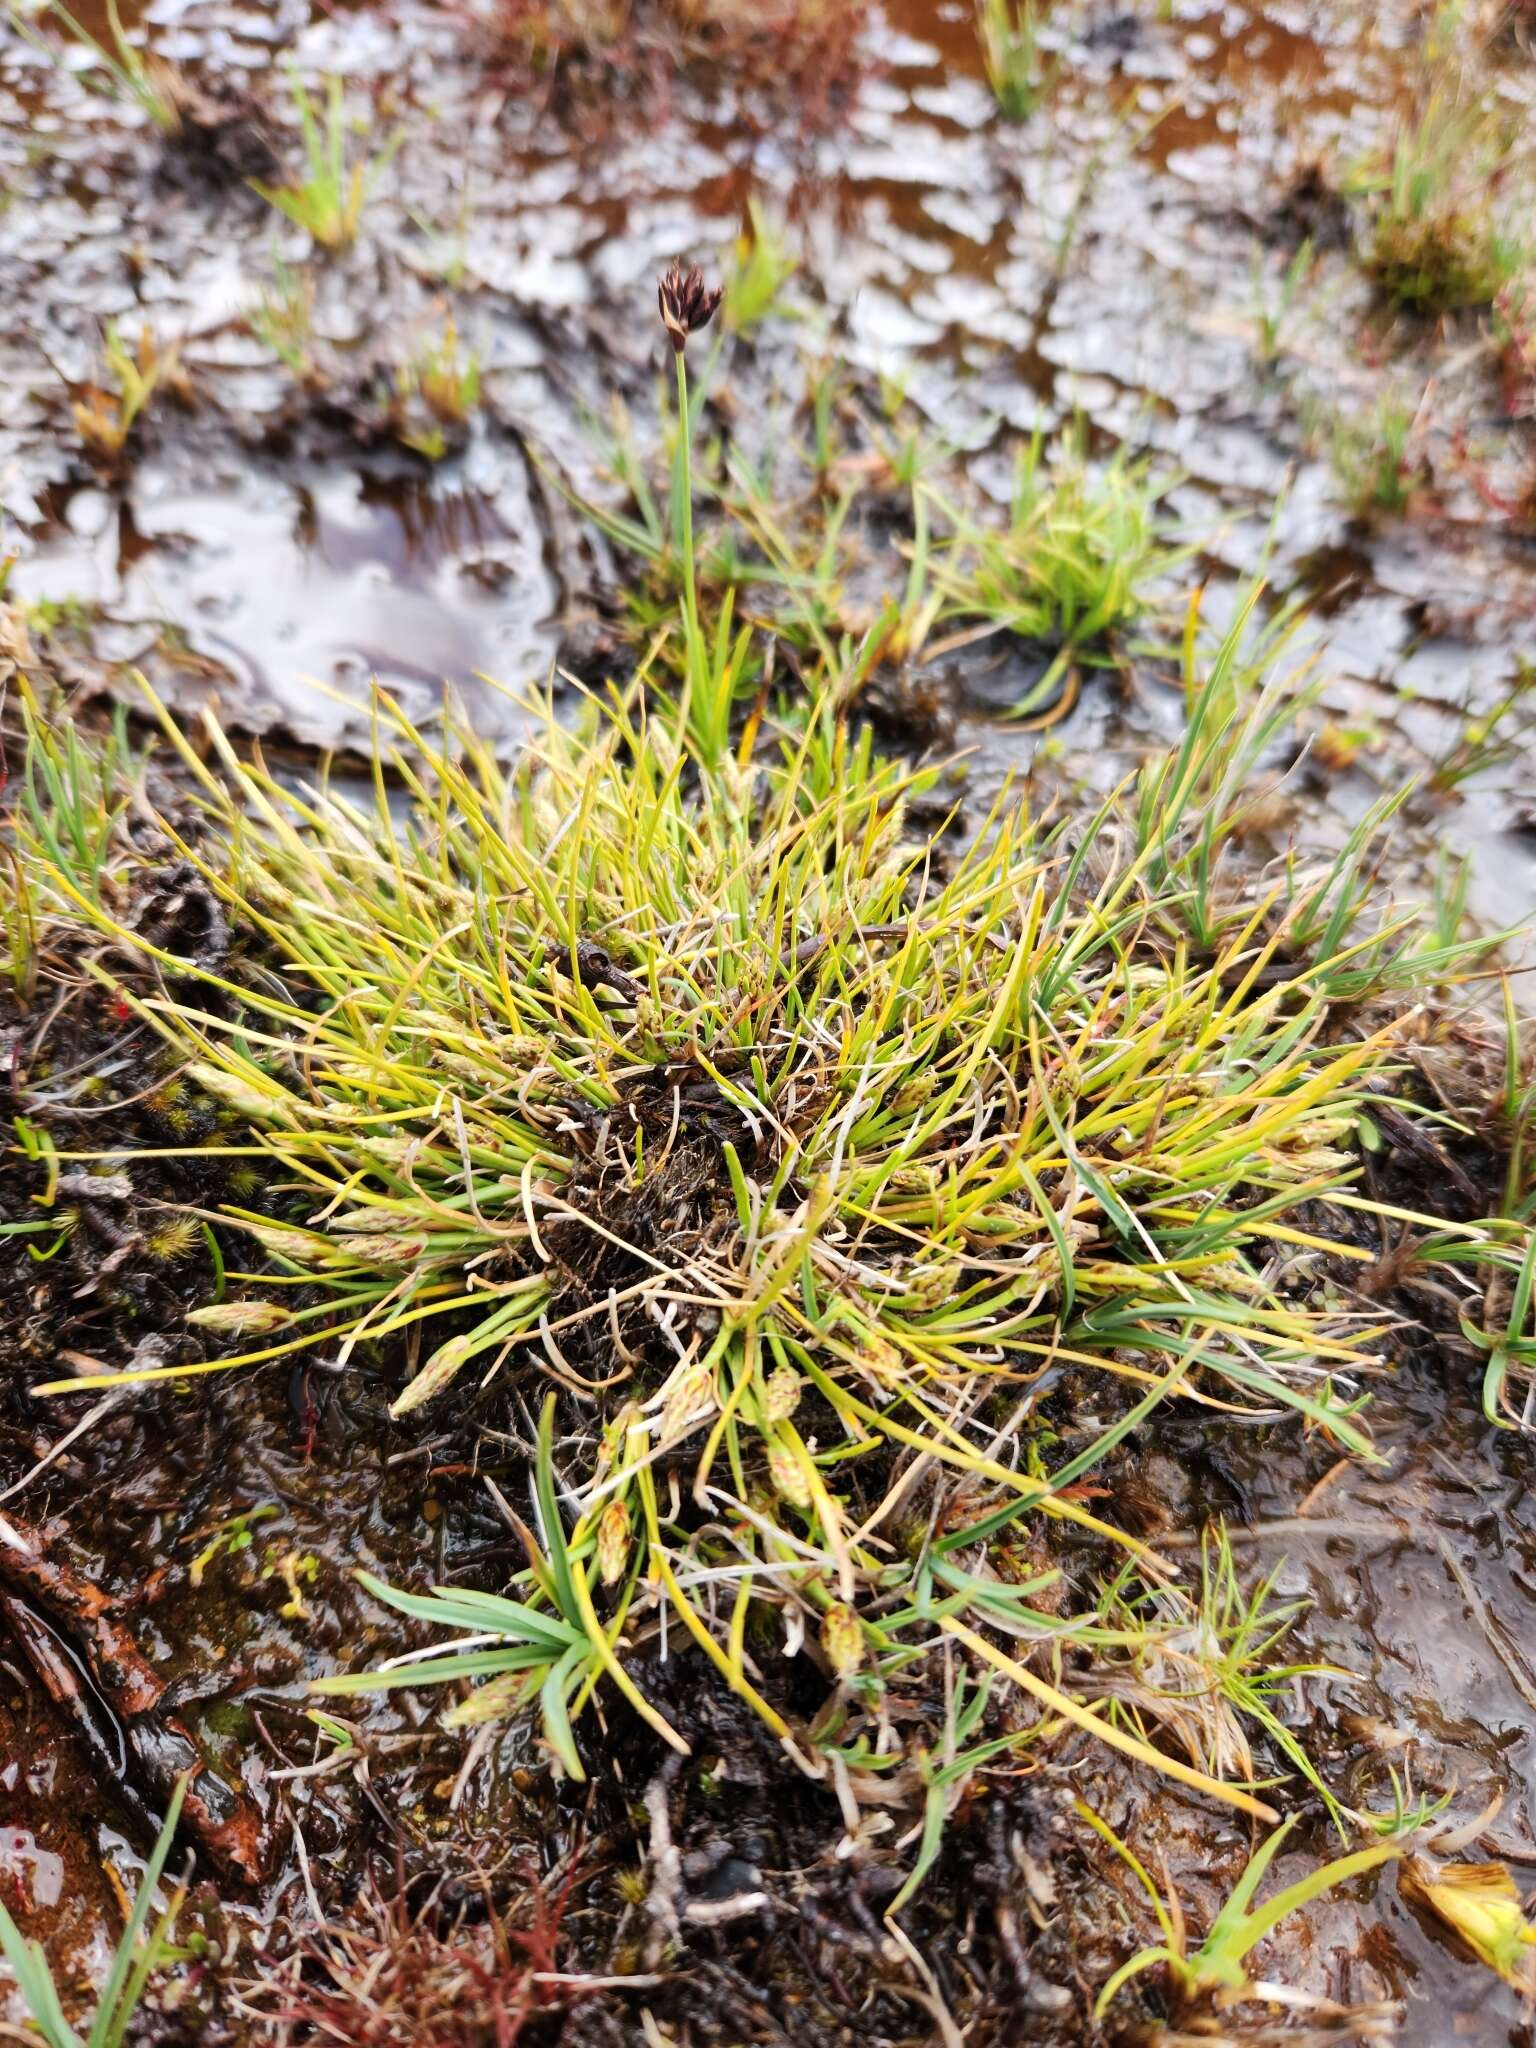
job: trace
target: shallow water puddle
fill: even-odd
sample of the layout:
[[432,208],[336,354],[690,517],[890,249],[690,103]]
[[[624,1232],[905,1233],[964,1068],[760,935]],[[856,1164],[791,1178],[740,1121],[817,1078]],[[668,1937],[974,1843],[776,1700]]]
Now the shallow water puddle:
[[127,502],[92,487],[54,496],[58,520],[28,564],[27,591],[32,600],[87,607],[105,622],[94,630],[98,652],[182,677],[181,693],[197,683],[177,666],[182,651],[217,667],[220,700],[242,726],[314,746],[360,741],[366,723],[340,715],[337,696],[363,706],[374,677],[419,718],[431,719],[446,677],[495,724],[510,713],[475,677],[535,676],[548,666],[554,644],[544,625],[553,597],[526,491],[507,483],[493,494],[408,472],[386,475],[329,468],[233,469],[224,479],[170,475],[150,464]]

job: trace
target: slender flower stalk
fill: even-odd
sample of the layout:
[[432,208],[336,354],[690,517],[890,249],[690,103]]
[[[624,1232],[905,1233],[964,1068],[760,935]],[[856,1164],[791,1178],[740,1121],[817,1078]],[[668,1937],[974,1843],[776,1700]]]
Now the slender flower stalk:
[[723,288],[707,286],[700,270],[673,263],[658,282],[658,301],[662,323],[673,348],[678,401],[679,435],[676,480],[676,514],[682,561],[682,595],[685,641],[685,676],[682,723],[711,768],[718,765],[729,742],[729,714],[734,666],[728,663],[722,671],[710,658],[701,627],[698,599],[691,465],[692,417],[686,354],[688,337],[708,326],[723,299]]
[[680,462],[682,485],[679,495],[680,537],[683,562],[683,594],[690,648],[700,632],[697,590],[691,470],[691,450],[692,428],[686,354],[679,349],[674,357],[679,410]]

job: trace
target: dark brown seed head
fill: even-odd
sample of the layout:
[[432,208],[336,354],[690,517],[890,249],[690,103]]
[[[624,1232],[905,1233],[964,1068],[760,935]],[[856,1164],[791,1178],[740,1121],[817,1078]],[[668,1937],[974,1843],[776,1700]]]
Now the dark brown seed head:
[[658,286],[658,299],[662,322],[677,355],[684,352],[689,335],[708,326],[723,298],[722,287],[707,287],[702,272],[696,267],[685,268],[675,261],[661,277]]

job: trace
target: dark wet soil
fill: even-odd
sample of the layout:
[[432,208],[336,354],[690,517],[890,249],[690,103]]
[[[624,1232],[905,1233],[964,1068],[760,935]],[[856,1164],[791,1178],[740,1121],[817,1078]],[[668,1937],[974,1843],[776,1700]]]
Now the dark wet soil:
[[[602,485],[585,419],[621,392],[644,427],[656,414],[652,274],[673,255],[725,250],[754,196],[788,221],[806,310],[731,355],[736,431],[801,399],[801,358],[835,345],[859,385],[896,373],[971,488],[1001,497],[1017,435],[1083,410],[1099,434],[1164,456],[1212,598],[1268,555],[1275,588],[1310,596],[1327,714],[1351,739],[1302,786],[1319,819],[1343,819],[1457,745],[1536,647],[1531,421],[1511,414],[1479,322],[1392,322],[1351,259],[1355,227],[1327,171],[1379,135],[1423,65],[1428,12],[1405,3],[1055,8],[1049,33],[1066,60],[1055,100],[1019,129],[997,121],[959,0],[888,0],[863,37],[864,70],[817,94],[756,71],[643,72],[561,97],[448,8],[197,4],[125,12],[230,115],[218,143],[180,151],[7,30],[0,45],[0,485],[16,596],[78,703],[134,665],[183,704],[215,694],[232,724],[300,748],[358,741],[371,675],[428,716],[447,680],[513,741],[517,712],[478,676],[526,691],[593,635],[594,599],[614,570],[531,459]],[[305,1713],[307,1681],[399,1651],[411,1639],[350,1574],[497,1585],[522,1554],[485,1481],[525,1498],[528,1418],[487,1411],[426,1442],[386,1421],[397,1365],[317,1360],[116,1403],[42,1473],[24,1478],[91,1403],[31,1401],[20,1387],[171,1327],[205,1269],[151,1259],[100,1188],[53,1263],[5,1253],[0,1507],[39,1566],[9,1575],[0,1696],[0,1870],[9,1903],[77,1985],[96,1977],[175,1770],[196,1750],[221,1786],[198,1856],[225,1899],[221,1966],[182,2012],[146,2015],[143,2041],[269,2038],[300,1992],[333,1980],[312,1960],[276,1999],[244,1991],[319,1910],[364,1937],[382,1924],[429,1986],[496,1922],[546,1938],[533,1895],[559,1902],[555,1970],[647,1975],[648,1920],[625,1886],[656,1839],[643,1799],[663,1760],[612,1710],[606,1783],[553,1789],[525,1730],[466,1755],[407,1693],[356,1708],[365,1761],[293,1778],[329,1752]],[[1241,1564],[1309,1603],[1300,1647],[1351,1676],[1306,1684],[1292,1714],[1340,1785],[1381,1784],[1393,1760],[1464,1819],[1503,1795],[1484,1843],[1527,1879],[1536,1862],[1536,1536],[1529,1440],[1484,1425],[1467,1356],[1427,1343],[1375,1406],[1385,1470],[1346,1466],[1289,1433],[1165,1435],[1131,1453],[1166,1532],[1227,1518]],[[687,1925],[688,1969],[628,1994],[549,1985],[522,2038],[578,2042],[683,2041],[934,2040],[920,1979],[888,1945],[881,1894],[830,1854],[843,1822],[825,1791],[785,1788],[751,1725],[676,1651],[645,1683],[697,1737],[698,1759],[662,1790],[690,1901],[706,1907],[761,1888],[762,1915]],[[1237,1830],[1067,1745],[1035,1779],[999,1775],[961,1815],[909,1928],[974,2042],[1088,2039],[1087,1994],[1124,1955],[1114,1876],[1069,1820],[1071,1792],[1158,1835],[1188,1901],[1213,1907],[1246,1852]],[[314,267],[321,389],[305,390],[245,324],[265,288],[307,245],[240,181],[262,153],[297,160],[280,52],[312,79],[339,72],[378,133],[405,136],[352,248]],[[1314,1907],[1278,1936],[1268,1974],[1338,1998],[1402,2000],[1405,2044],[1529,2042],[1521,2001],[1425,1923],[1384,1874]],[[1096,681],[1047,739],[987,720],[1016,685],[991,654],[927,677],[881,711],[893,733],[976,746],[975,787],[1039,755],[1057,787],[1098,782],[1177,716],[1149,670]],[[1491,924],[1515,923],[1536,901],[1529,744],[1417,813],[1409,854],[1471,850],[1474,905]],[[1403,520],[1357,519],[1328,464],[1319,408],[1364,414],[1383,391],[1434,388],[1422,425],[1429,482]],[[87,459],[68,416],[109,318],[180,343],[192,401],[156,401],[115,472]],[[435,465],[390,442],[381,392],[450,300],[484,367],[485,399],[459,448]],[[1255,310],[1306,238],[1317,262],[1271,366],[1254,349]],[[102,1017],[65,1021],[154,1091],[146,1050]],[[9,1062],[37,1011],[5,1019],[8,1067],[33,1116],[69,1086]],[[1536,78],[1518,35],[1501,45],[1500,91],[1527,110]],[[115,1692],[85,1674],[79,1642],[93,1629],[117,1643]],[[1318,1815],[1280,1874],[1329,1852]],[[32,1192],[6,1163],[8,1220]],[[134,1135],[168,1138],[153,1101]]]

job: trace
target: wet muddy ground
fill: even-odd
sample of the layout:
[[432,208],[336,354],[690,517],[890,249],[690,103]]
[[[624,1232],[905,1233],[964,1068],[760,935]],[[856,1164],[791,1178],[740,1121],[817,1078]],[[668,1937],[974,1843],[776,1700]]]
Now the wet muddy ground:
[[[602,489],[588,419],[618,390],[649,432],[659,383],[652,276],[672,256],[724,254],[754,197],[787,222],[804,314],[729,347],[730,427],[748,446],[829,348],[865,386],[898,375],[956,475],[1001,497],[1018,435],[1084,413],[1101,439],[1157,452],[1212,599],[1268,556],[1275,590],[1309,595],[1327,715],[1349,741],[1302,780],[1321,830],[1453,749],[1536,650],[1532,424],[1506,417],[1484,322],[1389,319],[1351,258],[1349,214],[1308,175],[1378,140],[1426,59],[1427,9],[1343,4],[1055,8],[1047,30],[1063,68],[1051,101],[1021,127],[1000,122],[980,69],[970,9],[951,0],[886,0],[846,76],[635,72],[558,92],[450,9],[157,2],[124,18],[209,89],[254,99],[280,159],[296,152],[279,55],[343,79],[376,136],[401,135],[354,246],[312,269],[325,390],[306,390],[250,330],[246,316],[308,244],[216,157],[175,157],[146,123],[8,30],[0,44],[0,490],[15,597],[81,700],[136,665],[182,705],[214,693],[231,724],[295,750],[360,741],[373,675],[427,717],[447,681],[515,743],[517,711],[478,676],[526,691],[590,635],[614,566],[534,460]],[[82,1979],[99,1963],[179,1754],[158,1754],[168,1713],[224,1770],[235,1828],[218,1883],[244,1976],[314,1904],[361,1920],[355,1877],[370,1855],[419,1907],[441,1879],[448,1911],[486,1882],[502,1898],[566,1886],[564,1936],[583,1969],[641,1970],[621,1880],[645,1843],[630,1811],[660,1759],[617,1749],[624,1789],[550,1791],[524,1733],[466,1757],[419,1702],[359,1706],[367,1764],[286,1779],[324,1754],[302,1714],[307,1680],[399,1649],[406,1638],[348,1574],[490,1583],[520,1555],[486,1478],[521,1500],[531,1419],[498,1411],[426,1444],[384,1422],[387,1388],[306,1368],[119,1404],[47,1472],[24,1477],[87,1404],[31,1404],[4,1436],[0,1502],[68,1584],[14,1597],[65,1660],[81,1585],[104,1594],[164,1694],[145,1718],[119,1696],[64,1715],[19,1647],[0,1661],[0,1868],[18,1913]],[[1298,1644],[1350,1676],[1305,1686],[1294,1719],[1342,1778],[1400,1759],[1463,1820],[1503,1797],[1483,1843],[1528,1882],[1536,1863],[1536,1550],[1530,1441],[1487,1428],[1474,1400],[1475,1361],[1450,1349],[1421,1356],[1376,1411],[1386,1470],[1336,1469],[1327,1449],[1284,1435],[1159,1437],[1137,1473],[1173,1533],[1226,1516],[1245,1570],[1283,1565],[1281,1591],[1309,1602]],[[768,1869],[799,1919],[697,1940],[699,2039],[934,2039],[922,2002],[867,1989],[869,1934],[811,1845],[837,1832],[831,1810],[775,1815],[745,1739],[722,1713],[713,1765],[686,1822],[699,1898],[739,1890],[728,1862]],[[1311,1910],[1279,1936],[1269,1975],[1352,2000],[1401,1999],[1405,2044],[1529,2042],[1529,2011],[1418,1916],[1387,1872]],[[990,719],[1017,679],[986,651],[934,675],[980,787],[1045,748],[1057,786],[1100,782],[1177,716],[1153,677],[1091,678],[1075,711],[1044,738]],[[1063,1896],[1062,2018],[1043,1967],[973,2039],[1084,2038],[1077,1971],[1114,1962],[1111,1874],[1064,1845],[1061,1799],[1102,1766],[1081,1750],[1018,1794]],[[1473,854],[1472,905],[1491,926],[1518,922],[1536,903],[1535,749],[1522,743],[1405,827],[1404,874],[1446,846]],[[460,449],[431,464],[390,440],[377,393],[450,303],[483,364],[484,400]],[[110,319],[179,342],[188,389],[157,399],[119,473],[92,467],[68,413]],[[1357,519],[1327,457],[1325,414],[1364,415],[1387,389],[1418,400],[1426,479],[1404,518]],[[1169,1806],[1169,1864],[1195,1904],[1241,1861],[1237,1831]],[[982,1820],[957,1834],[924,1931],[963,1976],[965,1888],[990,1853]],[[1267,364],[1254,325],[1306,234],[1317,260]],[[566,2039],[638,2040],[643,1992],[575,2006]],[[825,2011],[757,2010],[790,1948],[812,1953]],[[222,1988],[163,2038],[240,2039],[259,2023]],[[35,1380],[38,1346],[90,1355],[89,1331],[0,1332],[13,1371]],[[1500,47],[1497,88],[1529,118],[1536,67],[1516,36]],[[1104,1794],[1110,1820],[1155,1796],[1124,1781]],[[541,2027],[557,2038],[565,1994],[552,1979]],[[1293,1868],[1328,1848],[1319,1821]]]

